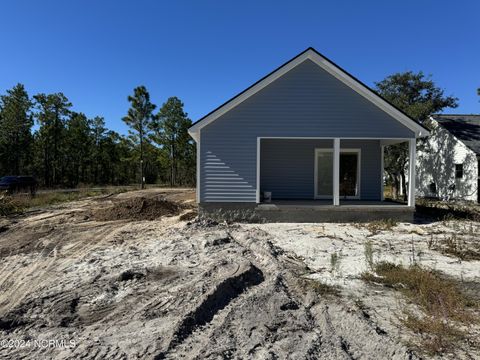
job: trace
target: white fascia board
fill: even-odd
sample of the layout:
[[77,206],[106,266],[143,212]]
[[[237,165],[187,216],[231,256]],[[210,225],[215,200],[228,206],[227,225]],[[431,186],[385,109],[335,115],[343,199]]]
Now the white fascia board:
[[195,141],[196,142],[198,143],[200,139],[199,138],[199,129],[195,131],[193,131],[190,129],[189,128],[188,133]]
[[429,132],[373,92],[313,50],[309,49],[271,74],[261,81],[256,84],[203,119],[195,124],[189,129],[189,133],[194,139],[198,130],[206,126],[247,99],[273,82],[300,64],[307,60],[311,60],[323,69],[361,95],[415,133],[417,137],[429,136]]

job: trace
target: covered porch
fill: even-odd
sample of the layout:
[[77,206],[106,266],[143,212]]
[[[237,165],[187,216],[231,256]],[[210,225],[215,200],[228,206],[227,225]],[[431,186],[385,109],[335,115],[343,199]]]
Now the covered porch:
[[[392,209],[399,209],[413,211],[415,206],[415,168],[416,138],[333,138],[311,137],[294,138],[274,137],[258,137],[257,142],[257,208],[262,211],[283,210],[322,210],[335,211],[339,209],[354,211],[361,209],[372,211]],[[409,142],[408,200],[407,204],[384,200],[384,147],[401,142]]]

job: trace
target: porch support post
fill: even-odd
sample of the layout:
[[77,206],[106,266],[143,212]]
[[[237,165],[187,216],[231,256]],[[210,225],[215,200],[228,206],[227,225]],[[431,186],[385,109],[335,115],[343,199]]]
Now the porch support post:
[[260,202],[260,171],[261,151],[261,138],[257,136],[256,162],[256,203],[259,204]]
[[416,138],[414,138],[409,140],[409,174],[408,197],[408,206],[415,206],[415,192],[416,184],[415,186],[416,168]]
[[333,205],[335,206],[339,206],[340,204],[340,193],[339,189],[340,175],[340,141],[339,137],[334,139],[333,158]]
[[201,130],[199,130],[198,133],[198,138],[196,141],[196,199],[197,203],[201,203],[201,165],[200,167],[201,159],[201,136],[200,134]]
[[381,201],[384,201],[384,153],[385,147],[384,145],[380,145],[381,155],[381,166],[380,170],[381,170],[380,174],[381,188]]

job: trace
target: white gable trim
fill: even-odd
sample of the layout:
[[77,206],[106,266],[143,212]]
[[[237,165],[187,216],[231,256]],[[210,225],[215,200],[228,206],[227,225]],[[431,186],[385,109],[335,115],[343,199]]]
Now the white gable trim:
[[290,61],[263,79],[250,88],[208,115],[208,116],[195,124],[188,130],[189,134],[197,141],[199,142],[198,131],[229,111],[297,66],[307,60],[310,60],[358,93],[415,133],[417,137],[429,136],[429,132],[400,111],[398,110],[358,81],[346,73],[328,60],[312,49],[309,49]]

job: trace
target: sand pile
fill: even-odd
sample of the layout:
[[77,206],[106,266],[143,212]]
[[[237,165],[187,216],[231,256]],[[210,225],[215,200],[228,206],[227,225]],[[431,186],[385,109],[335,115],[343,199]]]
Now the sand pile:
[[167,200],[162,197],[150,198],[140,197],[138,198],[133,198],[115,203],[110,207],[94,211],[92,215],[93,219],[100,221],[127,220],[154,220],[164,216],[172,216],[179,215],[182,210],[182,206],[177,203]]

